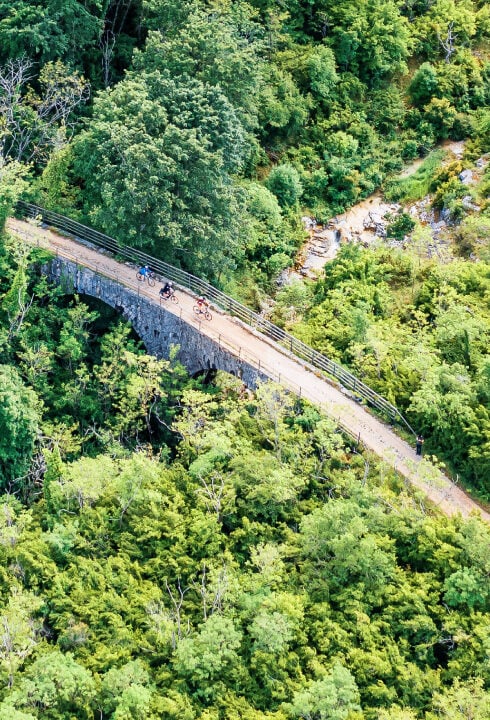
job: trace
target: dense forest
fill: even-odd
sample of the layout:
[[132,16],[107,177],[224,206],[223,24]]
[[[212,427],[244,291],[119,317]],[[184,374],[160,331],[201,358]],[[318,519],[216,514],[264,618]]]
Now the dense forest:
[[[132,0],[46,2],[35,4],[18,1],[0,4],[0,82],[2,171],[24,183],[22,197],[70,216],[207,279],[258,310],[269,309],[275,321],[344,364],[400,408],[414,428],[425,433],[428,452],[437,454],[455,477],[488,499],[490,470],[488,266],[488,176],[486,154],[490,149],[490,70],[488,40],[490,13],[487,3],[468,0],[323,0],[275,2]],[[293,265],[306,235],[300,217],[305,214],[322,224],[379,188],[400,205],[388,229],[405,243],[372,248],[346,247],[317,283],[297,281],[277,292],[276,278]],[[427,224],[409,216],[407,203],[426,197],[434,214],[444,213],[451,230],[443,261],[428,252]],[[428,155],[425,173],[407,188],[395,178],[403,164]],[[465,154],[458,159],[433,149],[450,140],[465,140]],[[470,187],[460,181],[459,174],[481,161],[478,182]]]
[[[426,438],[425,448],[485,501],[490,494],[490,9],[485,0],[91,0],[0,0],[0,552],[0,720],[73,720],[486,720],[490,715],[490,531],[480,519],[443,518],[391,468],[350,443],[332,421],[272,383],[251,392],[227,374],[190,378],[174,357],[164,361],[148,355],[129,326],[103,304],[50,287],[40,270],[48,255],[19,243],[4,227],[19,197],[62,213],[209,280],[350,369],[399,408]],[[295,272],[306,235],[302,216],[324,224],[376,191],[397,207],[386,221],[386,233],[374,243],[346,242],[314,280]],[[447,149],[447,141],[462,143],[459,157]],[[415,160],[417,169],[407,177],[401,170]],[[438,235],[427,218],[438,220]]]

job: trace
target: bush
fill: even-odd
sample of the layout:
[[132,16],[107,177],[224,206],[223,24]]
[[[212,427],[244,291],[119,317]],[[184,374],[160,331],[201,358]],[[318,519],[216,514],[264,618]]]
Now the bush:
[[273,168],[266,182],[267,187],[277,198],[279,203],[282,207],[293,206],[298,202],[302,194],[303,189],[299,174],[295,167],[290,164],[283,164]]
[[438,86],[438,80],[436,71],[430,63],[427,62],[422,64],[416,72],[408,88],[408,92],[412,101],[416,106],[421,107],[427,104],[435,96]]
[[387,237],[402,239],[414,229],[416,223],[408,213],[404,212],[400,212],[387,226]]
[[442,99],[434,98],[424,107],[426,121],[427,119],[434,129],[435,136],[440,139],[444,139],[448,138],[455,123],[457,116],[457,112],[450,102],[445,98]]
[[416,201],[428,194],[437,171],[445,156],[444,150],[437,150],[429,155],[415,172],[411,175],[407,177],[398,179],[393,179],[386,184],[384,191],[386,198],[390,201],[396,202],[400,201],[405,202]]

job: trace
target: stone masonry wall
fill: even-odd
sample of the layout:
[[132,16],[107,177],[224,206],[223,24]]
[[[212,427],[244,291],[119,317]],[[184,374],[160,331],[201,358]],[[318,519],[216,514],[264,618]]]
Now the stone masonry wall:
[[198,329],[167,310],[156,301],[151,300],[115,281],[66,259],[58,257],[45,266],[43,270],[50,280],[61,287],[68,294],[84,294],[98,299],[115,309],[130,323],[144,344],[148,353],[160,358],[168,359],[172,345],[180,347],[177,358],[191,375],[210,369],[222,370],[240,378],[248,388],[255,388],[258,381],[267,379],[265,375],[220,346],[217,342],[200,333]]

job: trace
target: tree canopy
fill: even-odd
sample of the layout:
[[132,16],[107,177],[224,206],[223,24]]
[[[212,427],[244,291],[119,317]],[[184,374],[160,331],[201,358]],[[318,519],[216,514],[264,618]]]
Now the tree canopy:
[[[176,360],[151,357],[122,317],[88,297],[63,294],[42,276],[47,253],[9,236],[6,223],[19,198],[40,203],[207,279],[342,364],[399,408],[426,439],[424,450],[486,501],[490,474],[490,250],[490,70],[488,5],[471,0],[182,0],[0,1],[0,674],[0,720],[174,720],[424,720],[489,717],[490,535],[479,518],[444,517],[392,470],[342,434],[336,423],[273,383],[250,390],[222,372],[191,379]],[[304,228],[325,225],[377,189],[393,203],[385,234],[366,248],[351,235],[314,281],[302,277],[300,248],[308,235]],[[457,157],[447,155],[447,140],[466,144]],[[421,165],[397,178],[404,163],[418,158]]]

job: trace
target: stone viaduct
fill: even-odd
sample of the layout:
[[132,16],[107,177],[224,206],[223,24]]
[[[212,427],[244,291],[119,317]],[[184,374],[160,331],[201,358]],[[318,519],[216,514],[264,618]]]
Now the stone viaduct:
[[172,348],[178,346],[177,358],[191,375],[210,370],[223,370],[241,379],[248,388],[255,389],[258,382],[268,379],[266,372],[260,372],[250,364],[240,359],[218,341],[206,336],[180,316],[168,311],[165,307],[114,280],[65,258],[59,256],[43,267],[43,273],[67,294],[75,293],[92,297],[104,302],[121,314],[123,318],[129,322],[144,344],[147,352],[161,359],[168,359]]
[[216,369],[236,375],[250,388],[256,387],[258,381],[272,378],[294,393],[313,403],[328,415],[357,442],[380,457],[391,467],[425,493],[430,500],[449,515],[460,513],[467,516],[476,511],[489,522],[490,514],[480,508],[437,467],[430,466],[414,455],[414,449],[385,423],[367,411],[356,399],[345,394],[344,388],[337,386],[312,364],[293,353],[294,348],[282,347],[245,322],[224,312],[216,313],[211,323],[201,324],[192,313],[192,293],[181,293],[178,306],[174,305],[171,310],[160,306],[157,292],[136,284],[134,265],[123,264],[109,253],[78,244],[49,230],[42,230],[16,219],[9,219],[9,230],[21,239],[59,254],[44,265],[43,272],[67,294],[75,293],[95,298],[116,310],[132,325],[150,353],[161,358],[168,358],[173,346],[179,346],[177,357],[191,374]]

